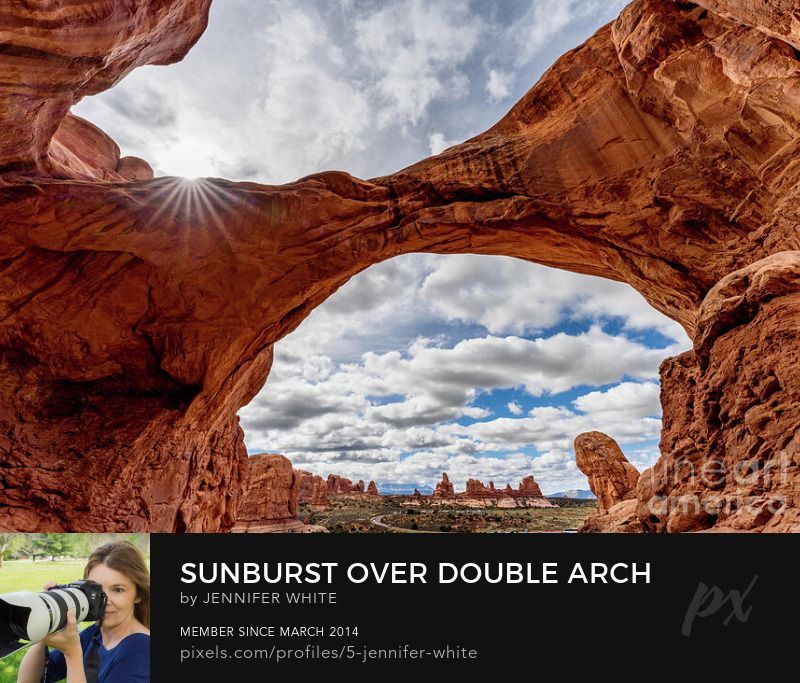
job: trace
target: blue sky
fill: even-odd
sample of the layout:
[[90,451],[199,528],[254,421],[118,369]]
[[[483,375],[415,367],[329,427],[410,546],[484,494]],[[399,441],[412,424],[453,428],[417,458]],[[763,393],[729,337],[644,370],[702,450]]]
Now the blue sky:
[[[432,486],[446,469],[459,489],[470,476],[515,485],[525,475],[533,473],[545,492],[589,486],[574,464],[571,442],[579,432],[597,428],[617,438],[631,461],[641,469],[655,462],[660,424],[657,369],[662,359],[689,347],[681,328],[655,311],[629,286],[500,257],[408,255],[374,266],[351,280],[276,347],[276,363],[262,392],[240,412],[249,452],[284,452],[297,466],[325,476],[332,472],[351,478]],[[116,138],[123,152],[148,159],[158,174],[223,177],[281,184],[324,169],[341,169],[365,178],[386,174],[475,135],[492,125],[526,92],[553,61],[616,16],[624,3],[595,0],[511,0],[492,2],[399,0],[215,1],[207,32],[181,64],[138,69],[112,90],[81,102],[75,110]]]

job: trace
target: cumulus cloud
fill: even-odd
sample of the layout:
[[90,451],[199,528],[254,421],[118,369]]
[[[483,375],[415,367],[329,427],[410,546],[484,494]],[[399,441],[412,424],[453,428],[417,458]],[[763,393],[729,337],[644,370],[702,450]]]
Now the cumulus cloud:
[[296,177],[331,164],[336,159],[364,147],[363,137],[371,122],[372,111],[368,96],[348,71],[345,53],[328,32],[318,14],[309,8],[290,8],[279,13],[274,21],[264,28],[261,59],[266,68],[257,96],[249,102],[248,119],[253,122],[263,121],[268,128],[255,127],[252,133],[261,137],[260,153],[265,157],[253,161],[272,167],[271,176]]
[[623,0],[561,0],[538,0],[529,4],[528,11],[509,30],[509,39],[515,43],[517,54],[517,62],[520,66],[530,61],[559,35],[572,25],[585,20],[589,17],[598,16],[605,12],[615,16],[621,7],[628,3]]
[[626,458],[641,472],[653,466],[656,462],[660,455],[657,444],[650,444],[652,445],[627,448],[625,450]]
[[299,329],[280,344],[279,351],[283,362],[312,357],[320,350],[337,360],[355,360],[368,350],[380,352],[405,346],[424,329],[447,333],[449,328],[442,326],[442,319],[480,325],[494,335],[512,334],[525,335],[552,328],[566,319],[598,322],[604,317],[619,317],[628,331],[656,330],[678,343],[668,352],[677,353],[689,347],[688,339],[680,326],[651,308],[643,298],[627,285],[552,269],[511,258],[463,255],[454,256],[414,255],[400,257],[375,265],[351,279],[322,306],[315,310]]
[[146,122],[148,127],[160,128],[175,125],[177,118],[173,103],[163,98],[157,90],[148,84],[144,84],[135,91],[129,90],[115,90],[110,93],[106,101],[109,108],[120,116],[132,121]]
[[596,320],[603,316],[621,317],[629,330],[652,328],[681,343],[683,350],[689,346],[688,339],[680,326],[654,309],[631,287],[625,284],[536,265],[514,258],[462,255],[455,257],[440,257],[434,271],[425,279],[422,294],[434,308],[449,319],[480,323],[493,334],[534,332],[552,327],[565,317]]
[[635,383],[631,382],[623,382],[605,391],[593,392],[584,395],[573,401],[573,405],[580,411],[591,414],[601,419],[640,418],[660,415],[661,411],[660,396],[660,387],[658,383],[652,382]]
[[510,401],[512,402],[507,403],[507,409],[514,415],[519,416],[524,412],[522,407],[519,403],[515,401]]
[[458,68],[476,46],[483,27],[481,19],[470,12],[469,2],[458,0],[446,3],[427,3],[420,0],[406,0],[386,5],[355,23],[356,42],[362,57],[370,65],[383,105],[378,116],[379,125],[386,126],[392,123],[418,123],[434,98],[457,99],[468,93],[469,82],[466,75]]
[[660,420],[655,418],[618,418],[610,421],[603,416],[575,413],[567,408],[546,406],[534,408],[526,418],[502,418],[465,425],[452,425],[452,432],[478,442],[483,450],[505,452],[527,446],[534,446],[539,450],[554,450],[568,453],[575,437],[582,432],[598,430],[607,433],[621,443],[645,442],[657,437],[660,430]]
[[619,2],[509,0],[500,6],[456,0],[441,3],[418,0],[386,0],[381,3],[315,0],[301,2],[229,0],[212,4],[208,29],[182,62],[166,67],[141,67],[108,92],[82,100],[75,111],[113,135],[125,153],[145,157],[160,174],[227,177],[280,184],[326,168],[337,168],[365,178],[383,175],[439,150],[451,140],[464,140],[491,126],[507,111],[507,97],[520,96],[557,57],[611,18],[618,9]]
[[386,423],[394,427],[412,427],[422,425],[436,424],[461,417],[481,418],[486,417],[490,414],[488,410],[480,408],[458,405],[447,405],[430,396],[411,396],[408,400],[373,407],[366,411],[366,418]]
[[365,397],[349,394],[330,395],[324,381],[313,383],[298,378],[290,377],[278,382],[280,390],[272,393],[269,401],[257,402],[248,412],[247,422],[250,429],[256,430],[263,429],[288,430],[296,429],[303,421],[328,415],[344,414],[349,415],[365,408],[367,404]]
[[364,354],[364,372],[388,392],[396,392],[398,387],[414,387],[415,392],[423,392],[442,401],[465,397],[471,388],[485,389],[521,386],[532,396],[562,392],[581,385],[597,386],[619,381],[626,376],[645,379],[655,377],[664,352],[632,341],[623,336],[609,335],[595,325],[587,332],[575,335],[563,333],[533,340],[513,336],[476,338],[462,340],[452,348],[439,348],[424,340],[411,346],[406,358],[396,351],[384,354]]
[[433,323],[435,316],[429,305],[419,295],[422,280],[430,270],[425,257],[409,255],[381,263],[371,267],[354,277],[309,316],[302,325],[281,343],[278,349],[280,363],[299,362],[321,351],[338,361],[359,359],[366,350],[382,351],[405,346],[409,339],[417,335],[422,326]]
[[463,98],[470,90],[469,78],[460,66],[477,45],[483,21],[471,13],[468,2],[435,3],[401,0],[358,9],[345,2],[337,10],[322,1],[291,5],[279,2],[249,3],[238,0],[213,5],[209,30],[182,63],[167,70],[148,68],[135,72],[111,93],[85,100],[76,110],[126,143],[125,152],[149,158],[159,173],[191,176],[214,175],[272,183],[287,182],[316,171],[334,167],[368,176],[385,163],[386,151],[398,157],[398,167],[414,158],[404,158],[386,142],[387,128],[394,127],[399,150],[413,143],[419,157],[428,152],[408,127],[420,122],[434,102],[447,102]]
[[[601,429],[624,444],[648,442],[658,436],[657,385],[651,381],[664,352],[594,328],[574,336],[561,333],[538,339],[490,337],[465,339],[448,348],[441,340],[417,339],[404,351],[366,352],[358,362],[336,363],[314,357],[309,372],[303,362],[292,363],[268,380],[265,391],[240,413],[250,451],[279,451],[290,457],[296,465],[324,475],[329,472],[388,481],[412,481],[406,455],[423,452],[437,456],[429,464],[432,472],[440,468],[436,463],[461,464],[487,460],[483,465],[499,476],[508,472],[507,457],[486,457],[531,448],[563,466],[569,461],[572,439],[583,431]],[[538,406],[525,414],[516,401],[506,405],[514,418],[496,417],[475,401],[496,389],[520,387],[532,396],[565,391],[580,386],[604,386],[627,377],[639,377],[643,383],[625,382],[601,391],[589,391],[573,401],[574,409],[563,406]],[[571,479],[547,479],[561,471],[549,466],[540,471],[552,488],[578,485],[580,476],[571,470],[565,472]],[[530,454],[522,454],[529,474],[550,461]]]

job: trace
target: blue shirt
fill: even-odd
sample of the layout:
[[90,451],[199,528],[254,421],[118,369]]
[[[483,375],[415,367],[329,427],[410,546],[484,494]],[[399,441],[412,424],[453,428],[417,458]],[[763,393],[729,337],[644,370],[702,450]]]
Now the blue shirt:
[[[136,633],[123,638],[115,647],[109,650],[99,644],[100,663],[99,668],[98,683],[150,683],[150,635]],[[66,663],[63,653],[57,650],[51,650],[48,655],[49,664],[45,683],[55,683],[66,678]],[[90,648],[92,639],[99,628],[97,624],[93,624],[79,633],[85,662],[86,655]]]

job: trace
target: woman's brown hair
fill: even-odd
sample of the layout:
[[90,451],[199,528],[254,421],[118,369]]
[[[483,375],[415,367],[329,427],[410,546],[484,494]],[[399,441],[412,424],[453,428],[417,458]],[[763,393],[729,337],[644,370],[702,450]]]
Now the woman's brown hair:
[[90,572],[95,566],[102,564],[127,576],[135,585],[139,602],[134,605],[134,614],[137,620],[146,627],[150,628],[151,597],[150,582],[150,575],[143,556],[136,546],[128,541],[119,541],[105,544],[95,549],[89,558],[84,573],[84,578],[87,578]]

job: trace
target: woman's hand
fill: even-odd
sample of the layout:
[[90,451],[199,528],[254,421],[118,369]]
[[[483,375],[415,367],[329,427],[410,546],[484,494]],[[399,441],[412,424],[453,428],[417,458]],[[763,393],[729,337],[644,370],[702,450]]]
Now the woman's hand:
[[67,623],[64,629],[51,634],[42,640],[43,643],[59,650],[63,653],[66,659],[78,658],[82,658],[82,649],[78,631],[75,613],[73,609],[69,609],[67,613]]

